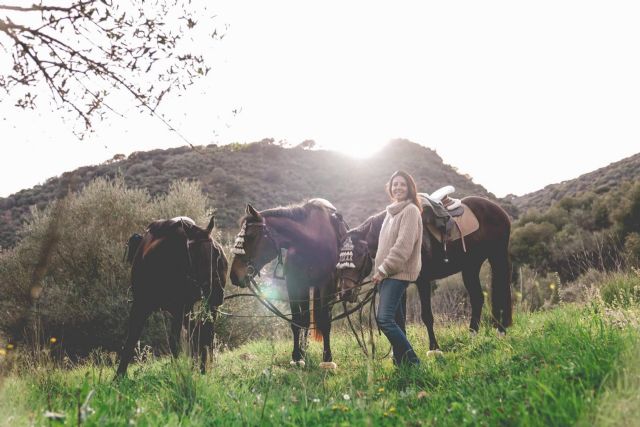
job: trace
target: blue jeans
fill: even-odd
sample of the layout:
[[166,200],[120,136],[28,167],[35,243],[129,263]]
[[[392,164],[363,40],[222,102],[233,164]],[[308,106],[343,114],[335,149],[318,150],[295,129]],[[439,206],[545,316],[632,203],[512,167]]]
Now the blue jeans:
[[403,296],[410,282],[401,280],[388,278],[383,280],[378,287],[379,299],[378,310],[376,319],[379,327],[391,343],[393,350],[394,364],[401,364],[405,363],[417,365],[421,362],[415,353],[405,334],[396,321],[396,314],[400,315],[404,318],[403,308],[401,302]]

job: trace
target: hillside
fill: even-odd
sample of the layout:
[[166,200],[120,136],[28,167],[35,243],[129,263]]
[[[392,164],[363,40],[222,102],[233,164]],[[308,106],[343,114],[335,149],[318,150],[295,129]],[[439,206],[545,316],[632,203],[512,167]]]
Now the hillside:
[[634,155],[594,171],[582,175],[577,178],[549,185],[540,190],[517,197],[508,198],[522,213],[531,208],[542,209],[548,208],[565,197],[573,197],[589,191],[598,194],[604,194],[617,189],[622,183],[640,181],[640,153]]
[[444,185],[455,185],[458,196],[477,195],[494,198],[485,188],[457,172],[432,150],[406,140],[393,140],[382,150],[369,159],[356,159],[331,151],[305,149],[305,144],[292,148],[285,148],[267,139],[251,144],[210,145],[193,149],[188,147],[132,153],[129,157],[119,156],[100,165],[83,167],[48,180],[43,184],[0,199],[0,247],[12,247],[19,239],[16,232],[28,216],[32,206],[43,207],[53,200],[81,188],[93,179],[102,176],[112,177],[119,173],[123,175],[128,186],[145,188],[153,195],[166,193],[171,182],[180,179],[199,180],[217,214],[218,224],[223,228],[234,228],[247,203],[252,203],[258,210],[299,202],[310,197],[322,197],[332,201],[351,226],[355,225],[383,207],[388,201],[382,186],[395,169],[405,169],[415,176],[420,191],[431,192]]

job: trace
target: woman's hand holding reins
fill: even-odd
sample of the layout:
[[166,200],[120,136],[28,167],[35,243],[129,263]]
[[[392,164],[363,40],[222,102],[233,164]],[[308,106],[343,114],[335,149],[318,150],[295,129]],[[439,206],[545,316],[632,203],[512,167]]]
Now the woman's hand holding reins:
[[383,281],[385,277],[378,271],[377,270],[372,279],[373,284],[376,285],[377,285]]

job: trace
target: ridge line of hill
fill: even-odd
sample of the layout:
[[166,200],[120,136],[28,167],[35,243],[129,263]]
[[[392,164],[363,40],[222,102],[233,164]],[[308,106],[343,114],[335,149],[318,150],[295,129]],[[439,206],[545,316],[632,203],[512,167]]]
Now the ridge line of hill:
[[315,150],[309,140],[293,148],[286,148],[269,138],[249,144],[234,143],[221,146],[185,147],[134,152],[127,157],[119,155],[99,165],[85,166],[49,179],[44,183],[0,199],[0,247],[12,247],[19,239],[17,231],[29,216],[32,205],[42,209],[49,203],[81,188],[95,178],[122,175],[127,186],[147,189],[152,196],[166,193],[171,182],[182,179],[199,181],[205,194],[210,198],[210,205],[215,208],[218,224],[223,228],[233,228],[248,202],[260,210],[276,206],[300,202],[310,197],[322,197],[328,199],[339,209],[350,224],[357,224],[389,203],[383,187],[389,177],[396,169],[405,169],[413,175],[421,191],[431,192],[445,185],[454,185],[457,197],[476,195],[498,200],[493,194],[443,161],[434,150],[404,139],[393,140],[368,159],[355,159],[334,151]]

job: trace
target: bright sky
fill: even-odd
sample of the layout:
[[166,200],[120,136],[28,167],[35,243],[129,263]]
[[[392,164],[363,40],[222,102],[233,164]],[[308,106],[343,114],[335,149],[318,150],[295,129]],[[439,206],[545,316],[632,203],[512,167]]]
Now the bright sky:
[[[222,1],[215,9],[217,23],[230,25],[224,40],[206,46],[214,70],[182,96],[167,99],[162,108],[182,134],[194,144],[250,142],[269,137],[295,144],[311,138],[323,147],[362,156],[374,152],[392,138],[406,138],[436,150],[443,159],[497,195],[522,194],[581,175],[640,151],[640,1],[544,1],[526,2],[508,1],[418,1],[414,2],[340,1],[308,2],[293,1],[253,2]],[[4,196],[80,166],[100,163],[116,154],[184,145],[184,141],[159,122],[122,101],[118,107],[127,119],[113,117],[96,127],[96,134],[84,141],[76,140],[57,112],[24,113],[0,102],[0,136],[4,155],[0,156],[0,196]]]

